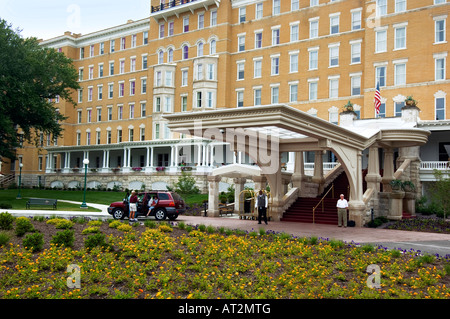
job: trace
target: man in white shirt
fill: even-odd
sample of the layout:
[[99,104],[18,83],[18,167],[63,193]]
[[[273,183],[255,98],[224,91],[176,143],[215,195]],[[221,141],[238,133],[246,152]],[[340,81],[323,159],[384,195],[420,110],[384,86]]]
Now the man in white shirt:
[[340,198],[337,202],[338,216],[338,226],[341,227],[343,222],[344,227],[347,227],[347,213],[348,203],[343,194],[342,195],[341,193]]
[[268,224],[267,221],[267,215],[268,199],[266,195],[260,190],[258,195],[255,201],[255,208],[259,209],[258,210],[258,224],[261,224],[261,219],[263,219],[266,225]]

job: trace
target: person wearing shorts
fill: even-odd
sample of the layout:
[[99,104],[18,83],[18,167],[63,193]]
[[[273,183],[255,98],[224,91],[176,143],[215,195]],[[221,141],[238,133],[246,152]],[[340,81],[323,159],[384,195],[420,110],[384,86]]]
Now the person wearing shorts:
[[137,221],[136,217],[135,219],[135,214],[136,214],[138,198],[135,191],[132,191],[129,202],[129,220],[132,221]]

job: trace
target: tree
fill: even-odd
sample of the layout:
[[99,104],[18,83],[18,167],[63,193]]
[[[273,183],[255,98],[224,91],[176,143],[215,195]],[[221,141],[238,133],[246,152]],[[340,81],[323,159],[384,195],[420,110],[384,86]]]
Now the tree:
[[24,141],[37,145],[39,136],[42,132],[44,135],[51,134],[54,139],[62,136],[63,129],[59,123],[67,118],[58,112],[50,100],[59,97],[76,106],[71,96],[73,91],[79,88],[77,81],[77,72],[73,66],[71,59],[51,48],[45,48],[41,46],[36,38],[22,38],[19,31],[14,29],[4,20],[0,19],[0,146],[0,157],[15,158],[15,151]]
[[443,211],[444,219],[446,219],[447,214],[450,209],[450,177],[449,179],[450,172],[443,172],[438,170],[434,170],[434,175],[437,181],[433,183],[431,187],[432,201],[440,207]]
[[179,178],[177,183],[175,185],[175,189],[178,193],[186,195],[189,194],[197,194],[200,192],[197,186],[196,185],[196,180],[189,174],[185,172],[182,172],[182,174]]

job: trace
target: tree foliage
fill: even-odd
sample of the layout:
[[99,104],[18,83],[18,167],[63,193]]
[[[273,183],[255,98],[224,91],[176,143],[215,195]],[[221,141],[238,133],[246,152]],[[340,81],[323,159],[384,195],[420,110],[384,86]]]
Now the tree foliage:
[[450,180],[449,175],[450,177],[450,171],[445,171],[443,172],[438,170],[434,170],[434,175],[437,181],[433,183],[431,187],[432,201],[442,209],[444,219],[446,218],[450,209]]
[[19,31],[14,29],[4,20],[0,19],[0,145],[0,157],[15,158],[15,148],[19,147],[22,141],[37,144],[40,133],[50,134],[55,138],[62,136],[62,128],[59,122],[64,120],[65,116],[56,110],[51,100],[59,97],[76,106],[71,96],[74,89],[78,89],[77,74],[71,59],[51,48],[45,48],[41,46],[36,38],[22,38]]
[[182,175],[178,178],[178,182],[175,184],[175,188],[176,192],[186,195],[189,194],[197,194],[200,192],[197,186],[196,185],[196,180],[189,174],[185,172],[182,172]]

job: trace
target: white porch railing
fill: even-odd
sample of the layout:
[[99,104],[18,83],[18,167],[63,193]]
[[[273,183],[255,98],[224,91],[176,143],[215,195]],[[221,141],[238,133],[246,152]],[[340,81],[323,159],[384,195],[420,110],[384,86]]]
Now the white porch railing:
[[421,170],[435,170],[433,169],[441,170],[445,170],[450,169],[450,162],[446,161],[422,161],[420,167]]

